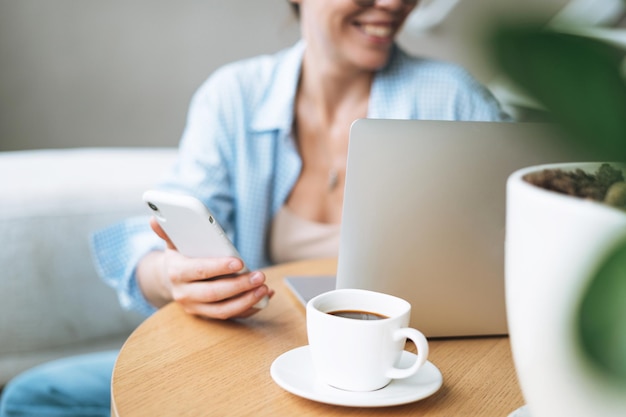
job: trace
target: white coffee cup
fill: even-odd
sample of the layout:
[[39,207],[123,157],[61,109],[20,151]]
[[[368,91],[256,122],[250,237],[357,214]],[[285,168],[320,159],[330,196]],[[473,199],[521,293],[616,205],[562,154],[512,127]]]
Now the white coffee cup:
[[[393,379],[407,378],[415,374],[427,360],[429,348],[427,340],[423,334],[417,330],[409,327],[411,305],[403,299],[387,294],[357,289],[340,289],[324,293],[310,300],[306,306],[308,339],[314,367],[321,380],[334,387],[350,391],[372,391],[385,387]],[[404,349],[407,337],[417,346],[417,355],[414,363],[406,369],[396,367]],[[385,318],[370,320],[348,318],[333,314],[339,311],[357,311],[374,313]]]

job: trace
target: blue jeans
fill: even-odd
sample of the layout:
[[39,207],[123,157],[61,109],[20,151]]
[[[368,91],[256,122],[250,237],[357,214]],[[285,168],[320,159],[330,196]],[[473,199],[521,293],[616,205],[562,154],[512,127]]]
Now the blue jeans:
[[19,375],[8,383],[0,398],[0,417],[18,416],[49,417],[68,417],[72,416],[89,417],[110,417],[110,389],[112,370],[119,351],[109,351],[66,358],[49,362],[31,369]]

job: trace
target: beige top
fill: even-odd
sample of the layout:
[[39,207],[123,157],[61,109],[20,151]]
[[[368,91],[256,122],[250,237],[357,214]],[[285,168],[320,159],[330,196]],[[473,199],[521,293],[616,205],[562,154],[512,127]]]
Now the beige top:
[[301,218],[290,211],[287,207],[283,206],[276,215],[273,221],[270,234],[270,256],[273,262],[277,264],[306,259],[337,257],[339,246],[340,224],[320,223]]

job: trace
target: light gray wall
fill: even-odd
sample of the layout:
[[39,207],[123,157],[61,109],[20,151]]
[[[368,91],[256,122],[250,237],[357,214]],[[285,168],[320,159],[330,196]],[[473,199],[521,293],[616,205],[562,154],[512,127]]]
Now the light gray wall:
[[[286,0],[0,0],[0,151],[6,150],[87,146],[160,146],[177,144],[183,128],[188,104],[194,90],[217,67],[230,61],[263,53],[270,53],[294,43],[299,37],[299,26]],[[552,13],[569,0],[462,0],[442,24],[427,33],[411,33],[410,18],[399,42],[411,52],[462,63],[481,81],[487,83],[493,75],[476,40],[485,19],[499,13],[543,8]],[[421,0],[426,5],[433,0]]]
[[175,145],[180,137],[189,100],[194,90],[217,66],[233,60],[265,52],[272,52],[291,44],[299,37],[299,28],[285,0],[0,0],[0,150],[56,147],[134,145],[141,146]]
[[[416,54],[457,62],[465,67],[480,81],[484,83],[490,82],[497,73],[490,63],[491,61],[486,49],[485,36],[493,23],[514,19],[519,20],[531,17],[547,23],[559,10],[571,0],[460,0],[442,23],[425,32],[416,32],[412,26],[412,22],[416,21],[417,15],[410,16],[405,27],[404,33],[399,38],[400,43],[408,50]],[[426,8],[436,0],[420,0],[420,4]]]

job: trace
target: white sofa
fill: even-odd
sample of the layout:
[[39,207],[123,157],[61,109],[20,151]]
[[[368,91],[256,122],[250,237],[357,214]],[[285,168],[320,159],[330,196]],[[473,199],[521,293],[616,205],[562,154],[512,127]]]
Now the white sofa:
[[141,199],[142,192],[154,184],[167,166],[173,162],[176,150],[172,148],[79,148],[75,149],[0,152],[0,235],[3,239],[0,260],[0,387],[20,371],[51,359],[83,352],[119,348],[127,336],[142,321],[139,315],[120,309],[115,293],[98,278],[92,264],[88,238],[92,231],[133,214],[148,214]]

